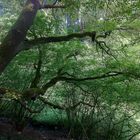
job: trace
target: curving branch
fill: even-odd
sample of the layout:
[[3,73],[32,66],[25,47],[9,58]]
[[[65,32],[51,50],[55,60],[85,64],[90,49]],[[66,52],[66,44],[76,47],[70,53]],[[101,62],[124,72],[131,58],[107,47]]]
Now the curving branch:
[[47,90],[51,87],[55,85],[56,83],[60,81],[71,82],[76,82],[91,81],[99,79],[102,79],[110,77],[114,77],[119,76],[124,74],[126,73],[120,72],[110,72],[97,76],[81,78],[78,78],[70,75],[68,75],[72,77],[69,77],[63,76],[67,73],[62,73],[62,69],[60,69],[55,77],[50,80],[50,81],[45,84],[40,88],[30,88],[26,90],[21,93],[17,91],[10,89],[4,88],[0,88],[0,97],[2,97],[7,94],[13,99],[18,99],[26,101],[35,100],[41,95],[44,95]]
[[40,100],[46,105],[48,105],[54,108],[54,109],[67,110],[73,110],[77,108],[78,106],[82,104],[83,105],[88,106],[92,108],[93,108],[96,106],[89,103],[81,101],[80,101],[71,106],[67,107],[66,107],[63,105],[57,105],[53,103],[48,101],[43,97],[40,96],[39,99]]
[[91,79],[91,81],[99,79],[104,79],[105,78],[117,76],[125,74],[122,72],[109,72],[98,76],[91,77],[79,78],[71,77],[73,78],[69,77],[65,77],[63,76],[59,78],[61,82],[62,81],[64,81],[71,82],[69,81],[75,82],[73,81],[78,82],[82,81],[80,82],[85,81],[90,81]]
[[[43,90],[45,94],[46,90],[47,90],[51,87],[55,85],[56,83],[60,81],[71,82],[76,82],[91,81],[101,79],[107,78],[110,77],[114,77],[119,76],[124,74],[125,73],[121,72],[113,71],[115,72],[111,71],[113,72],[108,72],[104,74],[98,76],[88,77],[82,78],[78,78],[69,74],[65,73],[61,73],[56,76],[57,77],[52,78],[49,82],[42,86],[42,90]],[[69,75],[70,76],[72,77],[68,77],[64,76],[65,74]]]
[[32,81],[30,87],[31,88],[36,88],[39,82],[41,77],[41,73],[42,61],[42,52],[40,48],[38,48],[39,52],[38,63],[36,64],[38,65],[34,64],[35,71],[36,69],[35,76]]
[[94,31],[90,32],[76,33],[68,34],[70,35],[60,36],[45,37],[43,37],[30,40],[28,40],[24,41],[24,43],[30,46],[31,48],[31,46],[40,44],[53,43],[68,41],[72,40],[73,39],[77,39],[87,37],[91,37],[93,42],[94,40],[95,42],[96,32]]
[[48,101],[44,98],[40,96],[38,99],[42,101],[45,105],[48,105],[54,108],[55,109],[65,110],[66,109],[62,106],[54,104]]
[[22,94],[17,91],[9,89],[4,88],[0,88],[0,95],[2,95],[1,98],[3,98],[6,93],[11,93],[11,96],[9,96],[8,97],[17,102],[24,108],[31,113],[40,113],[44,107],[41,107],[43,108],[37,110],[33,110],[27,106],[26,101],[30,101],[36,99],[38,99],[42,101],[43,103],[52,107],[55,109],[62,109],[60,110],[72,109],[70,110],[74,109],[81,104],[84,105],[91,107],[95,107],[95,106],[91,104],[86,102],[80,101],[72,106],[68,107],[66,107],[63,105],[57,105],[52,103],[48,101],[43,97],[41,96],[42,94],[43,96],[47,89],[55,85],[56,83],[60,81],[71,82],[76,82],[92,80],[102,79],[110,77],[119,76],[127,73],[122,72],[112,71],[113,72],[108,72],[104,74],[98,76],[90,77],[81,78],[77,78],[73,76],[69,75],[71,77],[65,77],[64,74],[66,73],[62,73],[62,70],[64,69],[59,69],[57,73],[56,77],[53,78],[40,89],[38,88],[32,88],[25,90]]

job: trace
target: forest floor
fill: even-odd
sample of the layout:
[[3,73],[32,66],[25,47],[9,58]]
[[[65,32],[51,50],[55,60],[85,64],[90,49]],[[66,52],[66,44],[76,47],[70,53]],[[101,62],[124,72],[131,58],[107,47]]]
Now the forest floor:
[[64,128],[60,128],[57,126],[49,126],[45,125],[45,126],[40,125],[39,127],[39,125],[33,126],[30,125],[24,128],[25,129],[21,132],[17,132],[14,128],[12,124],[5,122],[0,121],[0,140],[73,140],[68,138],[68,131]]

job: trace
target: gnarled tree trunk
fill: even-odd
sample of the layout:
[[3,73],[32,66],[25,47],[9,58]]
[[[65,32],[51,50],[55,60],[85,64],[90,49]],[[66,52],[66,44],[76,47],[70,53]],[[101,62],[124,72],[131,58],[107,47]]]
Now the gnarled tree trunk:
[[19,17],[16,22],[8,33],[7,35],[2,42],[2,44],[0,46],[0,75],[3,72],[6,67],[18,52],[24,48],[19,48],[22,47],[20,46],[25,47],[20,44],[24,41],[24,40],[26,36],[27,32],[33,23],[33,21],[40,6],[39,0],[27,0],[27,1],[24,8],[23,9]]

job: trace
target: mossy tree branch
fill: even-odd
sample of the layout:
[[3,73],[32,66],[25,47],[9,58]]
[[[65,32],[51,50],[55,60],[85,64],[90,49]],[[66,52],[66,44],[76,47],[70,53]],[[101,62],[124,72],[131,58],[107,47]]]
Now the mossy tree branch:
[[31,40],[26,40],[25,43],[26,44],[30,46],[42,44],[51,43],[63,42],[72,40],[73,39],[78,39],[86,37],[91,37],[94,42],[96,36],[96,32],[94,30],[93,32],[89,32],[77,33],[73,33],[68,35],[60,36],[45,37],[38,38]]

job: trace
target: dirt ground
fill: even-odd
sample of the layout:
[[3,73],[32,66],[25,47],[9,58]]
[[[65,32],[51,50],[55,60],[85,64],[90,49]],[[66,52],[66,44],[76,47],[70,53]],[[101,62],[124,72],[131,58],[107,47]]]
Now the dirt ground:
[[56,128],[51,129],[48,127],[38,127],[40,128],[36,127],[34,128],[33,126],[29,126],[25,127],[23,131],[21,132],[17,132],[14,128],[10,123],[0,122],[0,140],[71,140],[68,137],[68,132],[64,130]]

